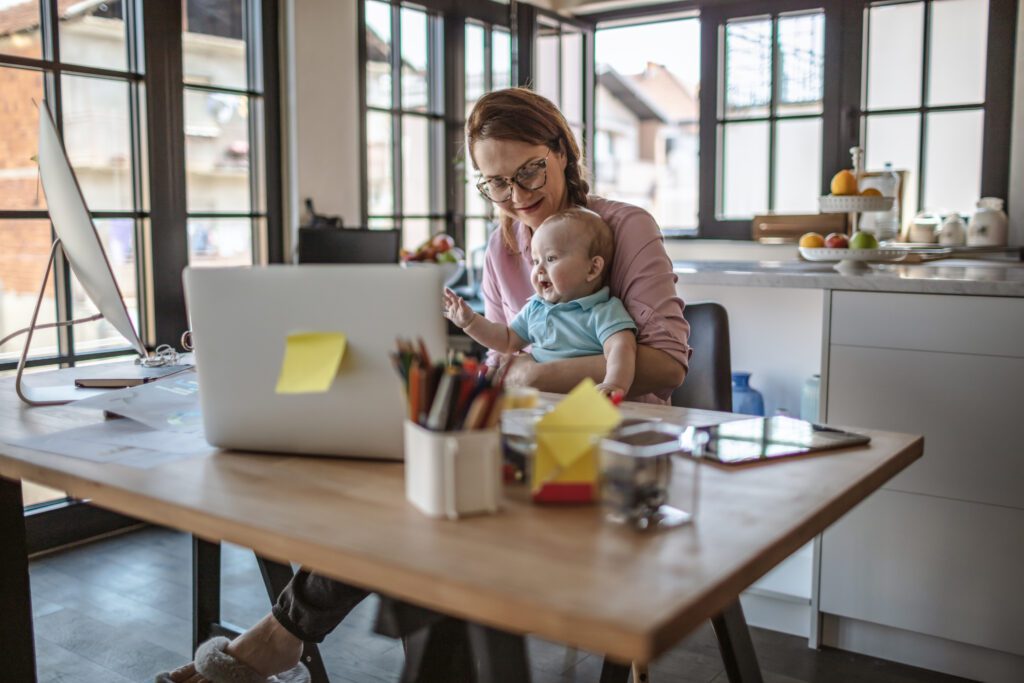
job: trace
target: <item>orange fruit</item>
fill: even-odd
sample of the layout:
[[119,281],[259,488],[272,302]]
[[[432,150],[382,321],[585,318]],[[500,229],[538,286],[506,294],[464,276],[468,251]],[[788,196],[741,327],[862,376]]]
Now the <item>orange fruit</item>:
[[805,248],[823,248],[825,245],[825,240],[823,236],[818,233],[813,232],[809,232],[800,237],[799,246]]
[[854,195],[858,194],[857,182],[856,178],[852,172],[848,170],[841,170],[832,178],[830,188],[833,195]]
[[883,197],[881,191],[875,188],[866,188],[860,192],[860,196],[871,197]]

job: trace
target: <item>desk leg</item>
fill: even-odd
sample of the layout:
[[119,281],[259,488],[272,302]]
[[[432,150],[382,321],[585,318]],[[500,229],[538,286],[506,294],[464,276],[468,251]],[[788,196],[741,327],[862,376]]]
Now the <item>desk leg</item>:
[[762,683],[762,676],[739,599],[726,607],[720,614],[712,619],[712,625],[719,643],[720,650],[730,683]]
[[468,631],[470,644],[477,663],[480,683],[522,683],[530,680],[525,641],[523,637],[477,624],[469,623],[466,627]]
[[221,568],[220,545],[193,535],[193,653],[199,645],[215,635],[222,635],[219,629],[221,612],[220,605],[220,578]]
[[[256,555],[257,560],[271,604],[276,603],[277,598],[289,583],[294,575],[291,565],[286,563],[279,563]],[[302,661],[310,672],[311,678],[311,683],[329,683],[329,678],[316,644],[305,642],[302,655]]]
[[20,482],[0,478],[0,583],[0,641],[4,649],[3,675],[5,680],[35,682],[36,678],[30,587],[22,489]]
[[466,632],[466,624],[460,620],[442,617],[437,621],[410,634],[403,637],[406,658],[399,683],[450,683],[454,681],[467,682],[476,680],[473,663]]
[[[599,683],[628,683],[631,673],[631,667],[611,660],[606,657],[603,662]],[[636,680],[632,683],[638,683]]]

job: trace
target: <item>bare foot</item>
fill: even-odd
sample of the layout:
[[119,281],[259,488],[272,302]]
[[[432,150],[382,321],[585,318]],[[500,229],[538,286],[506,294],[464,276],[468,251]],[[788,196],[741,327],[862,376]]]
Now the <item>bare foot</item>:
[[284,672],[294,667],[299,663],[304,643],[282,627],[272,614],[268,614],[254,626],[233,640],[226,648],[226,652],[261,675],[268,676]]

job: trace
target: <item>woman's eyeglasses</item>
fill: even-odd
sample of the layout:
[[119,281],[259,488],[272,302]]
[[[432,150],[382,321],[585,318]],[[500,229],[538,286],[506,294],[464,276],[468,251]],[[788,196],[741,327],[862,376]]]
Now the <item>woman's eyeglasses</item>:
[[476,185],[479,192],[488,200],[499,203],[507,201],[512,198],[513,190],[512,183],[527,191],[534,191],[543,187],[546,183],[546,166],[549,152],[542,158],[530,161],[522,165],[511,177],[495,176],[488,178],[481,178]]

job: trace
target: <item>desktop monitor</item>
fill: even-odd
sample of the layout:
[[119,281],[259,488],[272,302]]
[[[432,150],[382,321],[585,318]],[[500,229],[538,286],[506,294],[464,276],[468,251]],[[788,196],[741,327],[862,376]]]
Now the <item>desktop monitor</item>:
[[[39,172],[52,224],[61,248],[83,289],[95,305],[100,314],[124,337],[144,361],[151,359],[130,318],[121,293],[60,138],[48,106],[44,99],[39,115],[38,156]],[[72,384],[44,387],[28,387],[23,385],[22,376],[43,295],[41,291],[33,313],[26,342],[17,369],[16,391],[21,399],[31,405],[54,405],[88,397],[98,391],[78,389]],[[140,367],[130,374],[152,378],[180,368],[158,362],[152,363],[163,367]],[[47,278],[57,251],[55,244],[47,270]],[[69,325],[73,322],[60,322],[55,325]],[[97,319],[93,317],[78,322]]]

